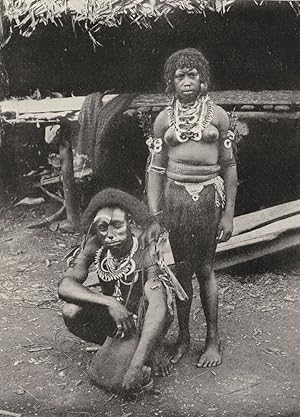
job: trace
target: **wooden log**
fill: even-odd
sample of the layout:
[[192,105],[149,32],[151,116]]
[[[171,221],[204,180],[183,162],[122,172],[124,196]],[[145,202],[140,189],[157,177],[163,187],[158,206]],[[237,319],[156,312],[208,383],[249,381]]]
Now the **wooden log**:
[[285,105],[275,105],[275,110],[277,111],[284,112],[289,111],[290,107],[289,109],[289,106]]
[[244,111],[246,112],[235,111],[234,114],[238,119],[253,119],[260,120],[258,119],[270,120],[274,121],[274,119],[294,119],[298,120],[300,117],[300,112],[274,112],[252,111]]
[[284,218],[295,214],[300,213],[300,200],[290,202],[286,203],[254,212],[239,216],[234,219],[234,229],[233,236],[250,231],[251,230],[258,227],[264,226],[276,220],[280,220]]
[[[226,91],[213,91],[209,93],[212,99],[219,105],[233,105],[237,106],[248,105],[262,106],[267,104],[271,105],[286,105],[293,104],[300,105],[300,91],[280,90],[273,91],[271,90],[265,90],[256,92],[244,90],[228,90]],[[140,94],[132,102],[131,107],[157,107],[165,107],[170,101],[166,95],[162,94]]]
[[42,185],[38,185],[37,188],[38,188],[43,192],[49,197],[63,204],[64,204],[64,199],[55,194],[52,193],[45,189]]
[[61,163],[61,169],[63,182],[64,198],[66,208],[67,218],[74,230],[78,229],[80,222],[79,206],[76,198],[75,181],[74,176],[73,159],[72,146],[70,142],[70,132],[69,127],[63,124],[61,128],[61,137],[59,143],[59,152]]
[[26,227],[29,229],[37,228],[41,228],[50,224],[56,221],[61,220],[65,212],[66,206],[65,208],[65,204],[63,204],[61,208],[59,210],[49,217],[47,217],[41,221],[37,223],[32,224]]

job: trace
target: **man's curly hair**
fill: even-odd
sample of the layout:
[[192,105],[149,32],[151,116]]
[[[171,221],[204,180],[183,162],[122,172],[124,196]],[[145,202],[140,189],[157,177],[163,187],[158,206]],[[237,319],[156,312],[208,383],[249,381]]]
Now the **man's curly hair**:
[[177,69],[187,68],[192,69],[194,68],[198,70],[200,76],[200,80],[208,85],[209,85],[210,81],[210,72],[209,63],[201,52],[194,48],[187,48],[178,51],[174,53],[169,57],[165,63],[164,68],[164,79],[166,86],[166,93],[169,95],[173,95],[175,91],[174,80],[175,73]]
[[135,197],[123,191],[116,189],[111,188],[107,188],[97,193],[90,201],[87,208],[83,214],[82,221],[82,226],[83,232],[87,233],[93,221],[95,216],[100,209],[105,208],[119,208],[123,210],[130,215],[135,224],[144,227],[148,224],[150,219],[150,215],[146,205],[139,200]]

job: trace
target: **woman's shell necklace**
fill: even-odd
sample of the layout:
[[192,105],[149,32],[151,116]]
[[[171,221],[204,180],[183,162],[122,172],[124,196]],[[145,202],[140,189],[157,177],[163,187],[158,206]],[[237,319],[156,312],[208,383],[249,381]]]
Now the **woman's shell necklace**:
[[168,110],[170,125],[175,128],[176,137],[179,142],[183,143],[189,140],[200,141],[202,137],[202,132],[211,122],[213,115],[213,101],[206,95],[196,99],[194,103],[183,104],[177,98],[174,104],[168,107]]

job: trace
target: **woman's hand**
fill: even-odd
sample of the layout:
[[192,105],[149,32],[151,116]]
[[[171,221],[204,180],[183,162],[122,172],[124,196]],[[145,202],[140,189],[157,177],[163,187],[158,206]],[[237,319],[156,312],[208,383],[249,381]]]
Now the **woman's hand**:
[[149,246],[152,241],[157,241],[164,231],[164,230],[159,223],[155,220],[153,220],[150,225],[146,228],[140,237],[141,248],[144,249],[148,246]]
[[228,241],[231,238],[233,230],[233,217],[225,213],[222,217],[218,226],[217,237],[217,242],[219,243]]
[[132,335],[135,331],[135,324],[134,322],[132,313],[127,310],[125,306],[112,297],[111,303],[108,307],[109,313],[111,315],[115,322],[117,327],[116,337],[120,336],[123,334],[126,336]]

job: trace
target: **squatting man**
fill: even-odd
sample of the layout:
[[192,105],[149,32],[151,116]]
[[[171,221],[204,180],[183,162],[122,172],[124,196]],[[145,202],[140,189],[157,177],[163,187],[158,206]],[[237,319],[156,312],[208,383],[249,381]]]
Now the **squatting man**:
[[[68,267],[59,286],[59,296],[66,302],[63,308],[63,317],[66,325],[73,334],[87,341],[102,345],[108,336],[129,338],[138,331],[137,319],[141,325],[138,344],[122,383],[123,390],[140,390],[151,382],[151,372],[155,375],[168,375],[170,368],[169,358],[162,348],[163,338],[171,322],[172,294],[174,288],[181,299],[185,299],[186,295],[172,273],[168,276],[169,269],[164,262],[160,260],[160,251],[156,244],[142,249],[131,222],[145,227],[149,222],[149,213],[146,207],[134,197],[124,192],[113,189],[106,189],[95,195],[90,202],[83,216],[83,224],[86,234],[83,244],[68,262]],[[94,262],[98,284],[92,287],[84,286],[90,267]],[[139,305],[143,300],[146,304],[144,317],[140,317]]]

